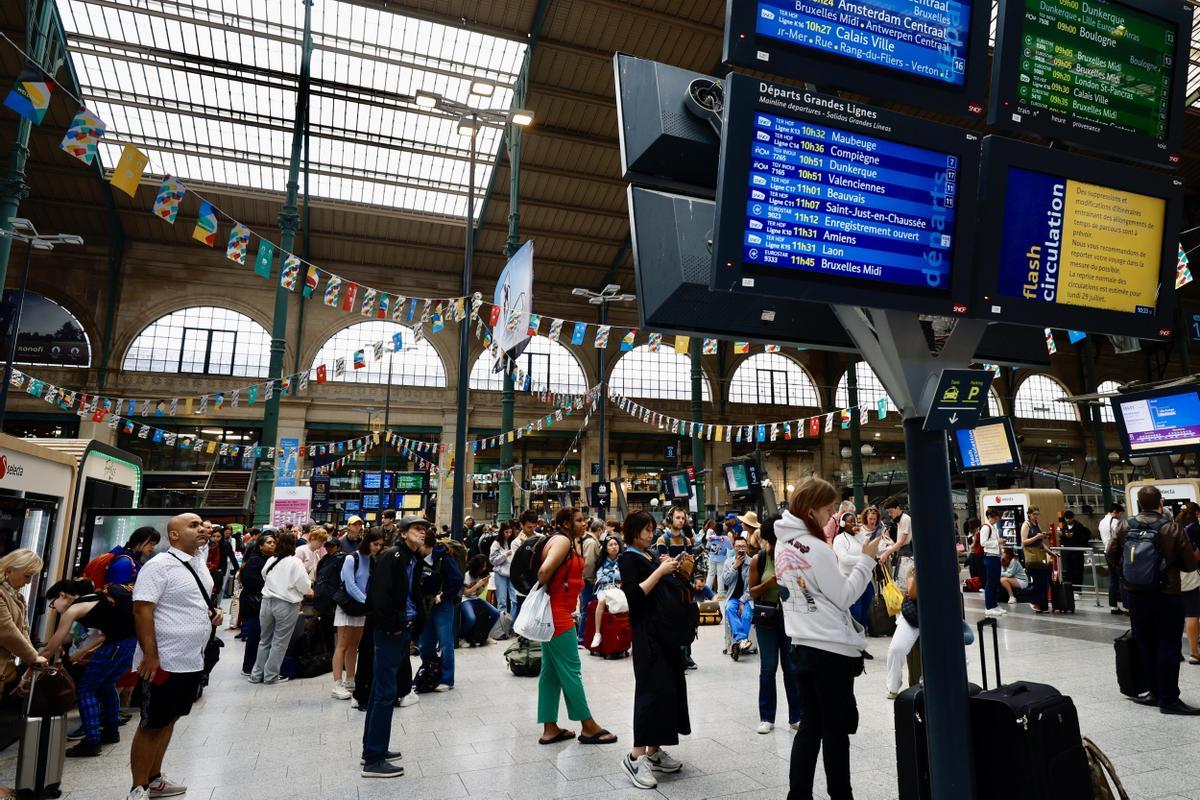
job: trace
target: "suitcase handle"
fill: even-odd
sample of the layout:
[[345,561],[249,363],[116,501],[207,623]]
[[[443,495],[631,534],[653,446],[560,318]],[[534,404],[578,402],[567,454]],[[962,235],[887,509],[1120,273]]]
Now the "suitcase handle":
[[997,687],[1002,685],[998,644],[998,627],[995,618],[989,617],[977,621],[977,627],[981,660],[982,688],[985,690],[989,689],[986,664],[986,653],[983,633],[984,627],[991,627],[995,657],[995,668]]

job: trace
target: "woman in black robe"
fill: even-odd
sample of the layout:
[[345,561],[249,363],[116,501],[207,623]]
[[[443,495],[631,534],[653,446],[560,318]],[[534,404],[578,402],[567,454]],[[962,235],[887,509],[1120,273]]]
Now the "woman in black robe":
[[[658,784],[654,772],[677,772],[684,766],[661,748],[665,745],[676,745],[680,734],[690,734],[683,651],[676,638],[693,623],[687,619],[686,611],[672,611],[684,604],[661,595],[682,585],[674,575],[682,557],[655,556],[649,552],[655,533],[655,521],[649,513],[639,510],[624,520],[623,533],[627,548],[619,560],[623,589],[628,600],[635,685],[633,750],[623,759],[623,768],[634,785],[640,788],[652,788]],[[679,620],[665,620],[663,616],[678,612]]]

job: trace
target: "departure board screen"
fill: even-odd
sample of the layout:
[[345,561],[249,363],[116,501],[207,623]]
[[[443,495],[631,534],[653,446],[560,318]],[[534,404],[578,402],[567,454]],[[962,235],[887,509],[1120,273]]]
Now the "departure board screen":
[[1015,446],[1015,437],[1012,433],[1010,420],[1004,418],[982,420],[971,429],[958,429],[953,432],[959,455],[960,469],[965,472],[1010,469],[1020,464],[1020,458]]
[[1191,8],[1165,0],[1139,0],[1136,7],[1109,0],[1002,0],[999,7],[997,43],[990,122],[1090,146],[1122,156],[1161,163],[1176,163],[1186,59],[1186,41],[1191,29]]
[[1119,4],[1093,0],[1024,0],[1023,57],[1019,74],[1021,99],[1028,105],[1018,113],[1066,113],[1095,124],[1164,139],[1167,132],[1176,30],[1174,25]]
[[758,0],[756,30],[760,35],[799,46],[811,48],[909,75],[956,86],[965,83],[967,41],[969,37],[971,10],[970,4],[947,0]]
[[1167,205],[1164,199],[1015,167],[1009,167],[1004,215],[999,294],[1034,302],[1071,305],[1142,315],[1154,315],[1162,260],[1163,227]]
[[956,156],[819,124],[761,112],[755,114],[751,164],[747,191],[743,257],[746,263],[859,279],[865,282],[947,290],[954,239],[955,205],[959,164]]
[[1193,385],[1130,396],[1116,396],[1111,401],[1128,454],[1167,453],[1200,447],[1200,394]]

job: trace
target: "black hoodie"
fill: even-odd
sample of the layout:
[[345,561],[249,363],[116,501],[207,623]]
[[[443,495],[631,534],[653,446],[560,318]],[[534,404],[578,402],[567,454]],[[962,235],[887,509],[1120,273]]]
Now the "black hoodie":
[[[369,584],[367,598],[369,620],[376,629],[391,633],[398,633],[409,628],[407,609],[411,589],[408,571],[411,562],[413,570],[413,581],[419,588],[424,568],[423,560],[404,543],[382,551],[376,558]],[[419,593],[413,598],[417,616],[412,620],[411,631],[414,637],[419,633],[424,614]]]

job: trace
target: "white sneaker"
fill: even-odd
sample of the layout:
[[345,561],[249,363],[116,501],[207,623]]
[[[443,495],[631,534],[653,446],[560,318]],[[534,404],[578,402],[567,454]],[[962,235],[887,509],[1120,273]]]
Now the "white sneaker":
[[1007,612],[1000,609],[997,607],[993,607],[995,608],[986,609],[984,613],[985,617],[1000,617]]
[[342,682],[336,682],[331,692],[331,697],[340,700],[346,700],[352,698],[352,693]]
[[138,786],[131,789],[127,796],[126,800],[148,800],[149,796],[148,788]]
[[756,732],[759,734],[766,734],[770,733],[773,729],[773,723],[768,721],[761,721],[757,727]]
[[634,760],[627,754],[622,760],[623,768],[635,787],[643,789],[653,789],[657,787],[658,783],[646,756],[642,756]]
[[591,649],[598,649],[601,644],[601,637],[600,633],[596,633],[593,638],[591,645]]
[[158,779],[150,784],[148,790],[147,797],[152,798],[161,798],[181,795],[187,792],[187,787],[183,785],[172,782],[165,774],[160,774]]
[[655,754],[645,756],[653,772],[674,773],[679,771],[683,767],[683,763],[673,758],[664,750],[660,748]]
[[434,691],[439,693],[443,693],[451,691],[454,688],[446,684],[442,683],[435,687]]
[[1010,596],[1007,602],[1009,604],[1013,604],[1014,606],[1018,602],[1015,596],[1010,595]]
[[411,691],[410,693],[401,698],[399,705],[401,708],[405,707],[409,707],[418,703],[419,701],[419,695]]

